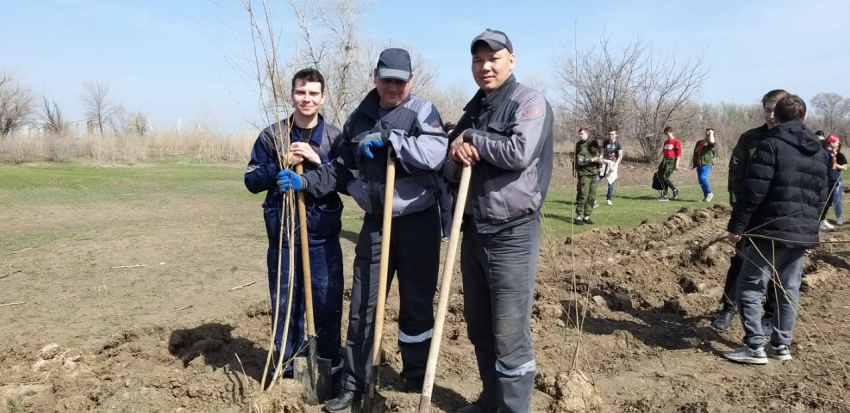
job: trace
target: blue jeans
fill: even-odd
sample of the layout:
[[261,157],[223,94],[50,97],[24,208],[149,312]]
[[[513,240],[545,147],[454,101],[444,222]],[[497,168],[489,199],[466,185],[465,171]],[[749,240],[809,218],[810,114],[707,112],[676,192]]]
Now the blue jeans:
[[705,196],[712,192],[710,184],[708,180],[708,177],[711,171],[711,166],[699,166],[695,169],[697,169],[697,173],[698,181],[700,185]]
[[833,206],[835,210],[835,214],[836,218],[841,218],[842,214],[842,198],[843,186],[842,181],[843,180],[839,179],[833,190],[832,199]]
[[[606,198],[606,200],[610,201],[613,200],[614,190],[616,181],[612,182],[614,183],[608,183],[608,188]],[[605,179],[607,183],[607,179],[597,175],[597,179],[596,181],[597,185],[599,184],[601,180]]]
[[762,318],[762,300],[770,284],[768,280],[772,279],[776,289],[777,310],[773,316],[773,331],[769,340],[774,346],[791,344],[793,330],[796,320],[804,254],[804,248],[791,248],[778,244],[772,245],[771,241],[758,240],[744,248],[744,259],[738,281],[738,308],[745,334],[744,341],[751,349],[766,345],[761,322]]

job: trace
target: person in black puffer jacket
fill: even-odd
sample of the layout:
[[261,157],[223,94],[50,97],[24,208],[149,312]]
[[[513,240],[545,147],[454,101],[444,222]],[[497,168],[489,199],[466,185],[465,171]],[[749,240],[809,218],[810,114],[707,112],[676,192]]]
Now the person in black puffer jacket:
[[[729,241],[738,242],[742,237],[746,239],[743,262],[738,281],[738,307],[745,332],[745,345],[739,349],[722,353],[725,357],[734,361],[752,364],[767,364],[768,357],[780,360],[791,360],[789,347],[795,322],[805,249],[817,246],[819,242],[818,230],[820,214],[828,198],[827,172],[830,158],[812,131],[804,125],[806,106],[804,101],[795,94],[778,101],[774,112],[781,123],[769,132],[759,144],[752,158],[740,199],[735,205],[727,228]],[[766,352],[761,320],[761,303],[766,291],[769,276],[781,292],[777,294],[778,310],[774,317],[770,345]]]

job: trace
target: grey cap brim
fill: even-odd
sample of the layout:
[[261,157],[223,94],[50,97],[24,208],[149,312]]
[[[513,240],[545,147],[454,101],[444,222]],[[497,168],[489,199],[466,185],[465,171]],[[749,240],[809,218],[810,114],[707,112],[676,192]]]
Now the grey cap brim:
[[493,40],[485,39],[476,39],[471,46],[471,53],[475,53],[476,46],[481,42],[486,43],[490,49],[494,51],[498,51],[507,48],[503,45]]
[[410,71],[386,68],[377,68],[377,77],[380,79],[397,79],[406,82],[410,80]]

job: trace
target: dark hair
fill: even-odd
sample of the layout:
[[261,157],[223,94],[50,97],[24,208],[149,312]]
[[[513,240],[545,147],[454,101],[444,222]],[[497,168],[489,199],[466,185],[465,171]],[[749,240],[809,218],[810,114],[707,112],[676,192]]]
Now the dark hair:
[[443,128],[445,133],[449,133],[451,131],[456,128],[456,124],[455,124],[451,122],[445,122]]
[[618,132],[618,130],[616,126],[613,126],[608,129],[609,134],[611,132],[616,132],[614,133]]
[[823,131],[821,130],[819,130],[815,132],[815,135],[818,136],[824,137],[825,135]]
[[805,102],[798,95],[788,95],[778,101],[774,109],[774,114],[779,122],[795,121],[799,121],[801,122],[805,120],[807,108]]
[[588,131],[587,130],[587,129],[583,127],[579,127],[578,132],[579,133]]
[[709,127],[705,129],[707,130],[705,131],[715,131],[715,129],[711,127]]
[[293,90],[295,89],[297,81],[300,80],[304,81],[305,83],[312,82],[317,82],[321,84],[321,90],[323,94],[325,91],[325,80],[323,76],[317,69],[313,68],[305,68],[295,73],[292,79],[291,85]]
[[673,132],[673,128],[669,126],[668,126],[664,128],[663,132],[664,134],[671,133]]
[[762,103],[763,106],[768,103],[774,103],[779,101],[785,97],[789,95],[789,93],[782,89],[776,89],[770,91],[762,97]]

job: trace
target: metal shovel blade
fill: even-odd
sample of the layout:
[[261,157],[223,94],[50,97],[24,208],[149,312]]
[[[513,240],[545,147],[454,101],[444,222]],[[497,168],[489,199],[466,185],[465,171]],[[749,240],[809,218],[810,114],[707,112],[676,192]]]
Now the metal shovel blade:
[[294,369],[293,374],[294,379],[302,383],[303,391],[303,396],[305,403],[315,406],[330,399],[332,391],[332,361],[328,359],[318,358],[315,337],[310,337],[308,342],[307,353],[307,357],[301,358],[295,358],[293,366]]

